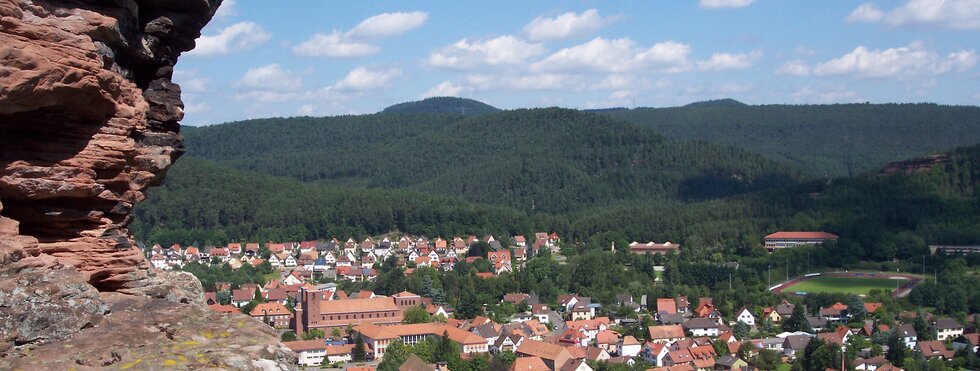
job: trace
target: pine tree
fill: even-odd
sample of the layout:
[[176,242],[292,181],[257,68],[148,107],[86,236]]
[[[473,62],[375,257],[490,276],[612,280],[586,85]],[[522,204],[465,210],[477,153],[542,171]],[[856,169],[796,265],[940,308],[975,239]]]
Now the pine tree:
[[354,361],[357,362],[366,361],[366,353],[365,344],[361,336],[357,336],[354,347],[352,351],[352,356]]

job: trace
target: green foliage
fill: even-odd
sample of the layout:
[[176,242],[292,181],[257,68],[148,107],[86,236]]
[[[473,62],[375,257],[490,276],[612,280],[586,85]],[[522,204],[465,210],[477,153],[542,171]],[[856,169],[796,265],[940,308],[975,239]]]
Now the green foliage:
[[667,199],[707,199],[792,184],[799,176],[784,166],[737,149],[698,142],[666,140],[651,130],[591,113],[560,109],[511,110],[471,117],[436,115],[372,115],[317,118],[264,119],[184,130],[189,154],[239,169],[309,181],[360,188],[404,189],[459,196],[474,202],[513,207],[526,212],[563,212],[610,204],[654,203]]
[[773,350],[767,349],[761,349],[756,356],[751,359],[749,363],[753,366],[763,370],[775,370],[782,363],[780,354]]
[[436,114],[459,115],[478,115],[500,111],[499,109],[478,101],[470,99],[451,97],[433,97],[417,101],[401,103],[387,107],[380,113],[385,114]]
[[325,332],[321,329],[310,329],[306,331],[305,331],[302,336],[303,340],[307,340],[322,339],[325,337]]
[[353,361],[357,362],[366,361],[366,346],[363,340],[360,336],[357,336],[354,347],[352,350],[352,357]]
[[742,148],[799,168],[814,176],[821,177],[849,176],[876,169],[887,163],[960,146],[972,145],[980,141],[980,131],[976,130],[980,121],[980,108],[969,106],[943,106],[932,104],[856,104],[834,105],[777,105],[749,106],[726,102],[730,104],[693,104],[685,107],[654,109],[610,110],[602,114],[654,129],[668,137],[699,140]]
[[431,317],[424,307],[420,306],[416,306],[407,309],[404,313],[404,318],[403,322],[407,324],[411,324],[426,323],[431,322]]
[[885,357],[895,366],[902,367],[907,356],[908,352],[908,348],[907,348],[896,330],[892,330],[889,336],[887,344],[888,346],[888,350]]
[[281,336],[281,341],[285,342],[290,341],[296,341],[297,339],[296,333],[292,331],[286,331],[288,332],[284,332]]
[[806,327],[808,327],[803,306],[799,304],[794,306],[793,311],[790,317],[783,320],[782,329],[789,332],[802,331]]
[[385,350],[385,354],[382,361],[377,368],[378,371],[397,371],[400,365],[405,362],[405,361],[411,353],[409,348],[405,346],[403,342],[399,339],[396,339],[391,341]]
[[217,291],[216,296],[219,304],[225,305],[229,305],[231,302],[231,292],[227,290]]
[[[233,288],[237,288],[246,283],[254,283],[260,285],[266,284],[265,276],[273,272],[271,265],[267,262],[261,264],[257,267],[253,267],[249,264],[244,264],[240,269],[236,270],[232,269],[229,264],[214,265],[210,266],[194,262],[188,262],[180,269],[191,273],[201,281],[203,286],[206,291],[215,291],[215,282],[229,282]],[[227,300],[230,304],[230,295]],[[218,292],[220,301],[221,301],[220,294]]]

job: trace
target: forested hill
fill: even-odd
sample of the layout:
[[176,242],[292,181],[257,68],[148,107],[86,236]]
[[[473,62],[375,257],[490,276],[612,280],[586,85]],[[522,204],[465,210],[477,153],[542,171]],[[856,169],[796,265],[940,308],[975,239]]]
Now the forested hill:
[[889,172],[872,171],[858,176],[827,181],[814,181],[786,188],[663,209],[652,208],[642,205],[606,208],[573,218],[570,228],[585,236],[621,237],[631,239],[668,239],[696,246],[724,246],[735,249],[760,245],[765,234],[780,230],[822,230],[841,235],[841,242],[830,253],[839,264],[853,264],[860,260],[884,261],[894,258],[908,258],[925,254],[927,244],[974,245],[980,243],[980,145],[957,149],[941,156],[928,167],[919,166],[924,161],[914,161],[904,164],[912,166],[889,166]]
[[293,240],[374,235],[394,230],[436,236],[490,233],[501,237],[541,230],[559,230],[567,241],[589,242],[588,249],[607,248],[612,240],[619,246],[634,240],[681,242],[692,254],[706,247],[720,247],[729,253],[745,255],[761,245],[761,237],[776,230],[825,230],[841,236],[841,242],[828,251],[824,264],[838,266],[864,260],[880,261],[921,256],[928,244],[977,244],[980,238],[980,145],[956,150],[923,168],[921,161],[890,167],[891,174],[875,172],[833,181],[818,181],[745,195],[692,203],[670,202],[595,207],[571,213],[532,215],[512,208],[471,203],[458,198],[410,191],[346,188],[300,181],[241,171],[188,156],[175,163],[164,185],[150,191],[148,199],[137,207],[132,228],[139,239],[152,243],[225,243],[232,240],[240,241]]
[[299,181],[232,169],[206,160],[185,156],[170,169],[165,184],[150,191],[147,200],[139,205],[135,211],[136,218],[130,227],[139,239],[155,243],[200,243],[223,244],[230,241],[279,241],[374,235],[397,230],[432,236],[445,236],[475,233],[491,233],[502,236],[511,233],[531,233],[534,229],[529,217],[513,209],[490,205],[476,205],[457,198],[406,191],[353,189]]
[[264,119],[185,130],[188,155],[208,159],[237,169],[349,187],[399,189],[458,196],[473,202],[513,207],[526,212],[558,213],[617,204],[656,203],[673,200],[690,201],[721,197],[794,184],[799,177],[793,170],[742,150],[700,142],[665,139],[652,130],[591,113],[562,109],[524,109],[467,117],[455,115],[371,115],[318,118]]
[[475,100],[463,98],[451,97],[432,97],[419,101],[407,102],[393,105],[384,109],[381,113],[390,114],[447,114],[470,115],[480,115],[500,111],[497,108]]
[[773,105],[751,106],[730,100],[694,103],[685,107],[663,108],[641,108],[629,110],[609,110],[600,113],[610,117],[627,120],[641,126],[653,129],[670,138],[701,140],[738,147],[795,167],[814,177],[833,177],[848,176],[874,170],[891,162],[980,143],[980,106],[943,106],[932,104],[846,104],[824,105]]

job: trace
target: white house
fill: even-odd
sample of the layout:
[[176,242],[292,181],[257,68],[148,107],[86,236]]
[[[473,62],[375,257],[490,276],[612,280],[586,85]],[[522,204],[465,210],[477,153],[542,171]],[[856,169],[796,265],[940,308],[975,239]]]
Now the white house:
[[295,258],[291,255],[288,255],[283,261],[283,265],[288,268],[295,267],[297,266],[297,262]]
[[752,314],[748,309],[743,307],[741,311],[739,312],[736,320],[750,326],[755,326],[755,318]]
[[948,339],[954,339],[964,334],[964,327],[954,320],[947,318],[937,320],[934,327],[937,335],[937,340],[944,341]]
[[337,261],[335,255],[331,252],[329,251],[324,254],[321,257],[325,260],[327,264],[332,265],[336,264]]
[[719,325],[714,320],[707,318],[695,318],[689,320],[683,324],[684,329],[691,332],[693,337],[701,337],[705,336],[714,337],[719,335]]
[[634,337],[628,335],[622,338],[620,345],[620,349],[619,354],[622,356],[635,357],[641,353],[642,347],[641,343]]
[[320,339],[313,339],[315,340],[292,341],[282,343],[297,354],[299,366],[319,366],[323,361],[326,356],[326,346],[324,340]]
[[281,281],[286,285],[295,285],[303,283],[303,281],[299,278],[292,274],[291,274]]
[[271,266],[274,267],[282,267],[282,262],[277,256],[273,254],[272,256],[271,254],[268,260]]

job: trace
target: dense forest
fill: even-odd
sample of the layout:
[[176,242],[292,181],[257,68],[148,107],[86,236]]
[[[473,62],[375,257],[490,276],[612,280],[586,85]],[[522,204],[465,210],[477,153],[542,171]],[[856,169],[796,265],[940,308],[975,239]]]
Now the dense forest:
[[178,161],[170,171],[164,185],[151,191],[147,200],[136,209],[136,219],[130,227],[139,238],[156,243],[170,244],[175,243],[222,244],[232,241],[279,241],[374,235],[391,231],[403,231],[434,236],[446,236],[479,232],[503,235],[514,232],[529,233],[533,225],[528,216],[516,210],[504,207],[473,204],[455,197],[439,196],[409,191],[353,189],[299,181],[232,169],[204,160],[186,157]]
[[577,241],[590,249],[605,248],[614,242],[621,247],[633,240],[676,241],[690,248],[703,248],[725,255],[746,255],[761,244],[761,237],[775,230],[827,230],[842,236],[831,263],[839,267],[854,266],[865,260],[879,261],[923,255],[927,244],[972,244],[980,240],[980,181],[980,145],[952,151],[945,160],[930,169],[884,174],[877,172],[831,181],[814,181],[798,185],[727,198],[687,203],[672,201],[657,205],[605,206],[567,214],[529,213],[512,208],[473,203],[459,198],[399,190],[355,189],[293,180],[231,169],[205,160],[185,157],[173,167],[165,185],[152,191],[148,200],[139,206],[133,228],[140,238],[159,243],[223,243],[233,240],[294,240],[373,235],[396,230],[415,234],[442,235],[493,233],[500,236],[530,233],[535,230],[560,231],[568,241]]
[[670,138],[702,140],[741,148],[797,168],[814,177],[830,177],[850,176],[879,168],[889,162],[915,157],[928,153],[945,151],[955,147],[972,145],[980,142],[980,106],[945,106],[933,104],[846,104],[824,105],[772,105],[750,106],[730,99],[695,103],[683,107],[606,110],[599,113],[655,130]]
[[455,97],[433,97],[418,101],[401,103],[386,108],[380,113],[389,114],[448,114],[471,115],[480,115],[500,111],[497,108],[475,100]]
[[563,109],[512,110],[471,117],[444,115],[405,115],[385,114],[337,117],[253,120],[185,131],[188,154],[238,169],[320,183],[361,188],[401,189],[456,196],[479,203],[512,207],[527,212],[560,213],[616,204],[656,204],[672,200],[691,201],[715,198],[795,184],[802,176],[788,167],[738,149],[700,142],[665,139],[651,130],[595,114]]
[[[809,180],[799,171],[747,151],[700,141],[664,138],[650,128],[606,117],[620,113],[710,118],[730,113],[732,126],[757,130],[797,116],[832,129],[822,140],[831,141],[835,131],[855,129],[852,137],[867,145],[834,149],[843,156],[855,156],[886,144],[901,148],[922,129],[897,130],[918,121],[922,126],[950,124],[923,136],[922,145],[937,146],[968,140],[977,117],[968,117],[974,108],[925,105],[747,106],[735,101],[723,100],[664,110],[611,110],[600,113],[555,109],[501,111],[482,115],[386,113],[356,116],[254,120],[185,130],[188,155],[174,166],[164,186],[150,192],[148,200],[137,208],[133,229],[140,238],[152,243],[224,243],[230,241],[295,240],[358,237],[396,231],[434,236],[490,233],[501,236],[556,230],[577,247],[595,249],[637,241],[672,241],[726,256],[744,255],[760,244],[763,236],[777,230],[824,230],[841,236],[833,264],[843,267],[922,255],[927,244],[974,244],[980,241],[980,200],[977,187],[980,168],[980,145],[947,152],[925,167],[896,165],[887,173],[876,170],[844,178]],[[412,103],[416,108],[449,104],[444,98]],[[809,151],[828,164],[837,161],[822,148]],[[877,154],[862,167],[892,155]],[[751,117],[769,117],[769,121],[755,123]],[[936,141],[937,132],[952,137]],[[787,134],[787,141],[800,140],[795,134]],[[875,142],[876,131],[887,131]]]

